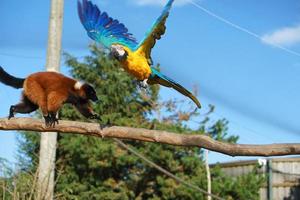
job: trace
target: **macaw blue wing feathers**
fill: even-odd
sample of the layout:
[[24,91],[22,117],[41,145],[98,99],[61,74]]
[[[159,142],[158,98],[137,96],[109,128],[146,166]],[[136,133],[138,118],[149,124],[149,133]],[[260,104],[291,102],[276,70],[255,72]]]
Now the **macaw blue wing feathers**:
[[150,65],[152,64],[151,55],[151,51],[154,46],[156,42],[156,40],[159,40],[166,30],[166,25],[165,27],[166,20],[169,15],[169,12],[174,1],[175,0],[169,0],[167,4],[165,6],[162,13],[161,14],[152,26],[150,30],[149,30],[142,41],[136,46],[135,50],[136,50],[140,49],[145,55]]
[[78,1],[78,12],[80,20],[86,30],[89,37],[94,40],[102,44],[104,47],[109,48],[113,44],[120,44],[126,46],[131,49],[135,48],[137,44],[136,40],[128,31],[124,24],[121,23],[117,20],[112,19],[106,12],[101,12],[98,7],[88,0],[82,0],[82,3]]
[[152,84],[158,84],[162,85],[166,87],[171,87],[173,88],[182,94],[188,97],[196,104],[198,108],[201,108],[201,105],[198,99],[190,92],[178,83],[173,80],[170,78],[162,74],[158,71],[152,67],[151,66],[151,71],[152,71],[151,75],[148,80],[147,83]]

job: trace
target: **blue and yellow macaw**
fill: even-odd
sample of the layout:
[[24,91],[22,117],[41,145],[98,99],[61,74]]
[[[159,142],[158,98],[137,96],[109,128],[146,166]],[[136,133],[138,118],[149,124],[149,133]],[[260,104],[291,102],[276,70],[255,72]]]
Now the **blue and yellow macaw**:
[[105,12],[101,12],[97,6],[88,0],[82,0],[82,3],[78,1],[78,13],[82,24],[87,31],[88,36],[106,48],[110,50],[110,54],[118,60],[126,71],[137,79],[142,87],[147,87],[147,84],[159,84],[164,86],[173,88],[182,94],[188,97],[195,102],[199,109],[201,105],[197,98],[190,92],[178,83],[166,76],[162,74],[154,68],[152,66],[151,51],[157,39],[158,41],[165,32],[166,28],[165,23],[174,0],[169,0],[165,6],[162,13],[153,25],[151,29],[140,43],[137,43],[136,39],[130,34],[125,26],[117,20],[113,19]]

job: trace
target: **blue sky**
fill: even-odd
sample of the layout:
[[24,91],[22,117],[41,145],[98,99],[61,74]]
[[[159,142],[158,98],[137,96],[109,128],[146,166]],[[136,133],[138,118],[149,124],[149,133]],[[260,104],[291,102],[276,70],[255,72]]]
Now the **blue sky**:
[[[300,141],[300,128],[298,115],[300,104],[300,97],[299,92],[300,56],[288,52],[273,46],[276,45],[300,53],[300,2],[296,0],[247,0],[241,1],[193,0],[199,5],[228,20],[258,35],[261,39],[237,29],[209,15],[186,0],[178,0],[177,4],[172,10],[167,22],[167,31],[163,38],[157,43],[153,51],[153,61],[161,64],[163,73],[171,77],[190,89],[196,84],[199,89],[199,97],[204,107],[201,112],[205,112],[209,104],[216,105],[216,111],[212,116],[213,120],[224,118],[229,120],[230,133],[240,135],[240,143],[251,143],[255,144],[296,142]],[[45,62],[50,1],[31,0],[27,1],[9,0],[11,1],[0,1],[0,64],[12,74],[22,77],[34,72],[44,70]],[[101,9],[107,11],[112,17],[117,18],[127,26],[137,39],[141,39],[161,11],[164,1],[156,0],[93,0]],[[65,8],[63,38],[63,50],[77,56],[83,56],[88,54],[87,46],[91,41],[87,36],[78,19],[75,0],[65,0]],[[0,132],[0,157],[7,158],[10,162],[15,162],[16,148],[16,134],[9,132]],[[0,85],[0,116],[5,117],[8,113],[9,106],[19,100],[20,91]],[[234,158],[211,152],[210,162],[227,161],[251,158],[239,157]],[[169,89],[162,89],[160,98],[165,99],[171,96],[180,99],[184,97]],[[67,72],[62,61],[62,72]],[[196,125],[191,122],[192,127]]]

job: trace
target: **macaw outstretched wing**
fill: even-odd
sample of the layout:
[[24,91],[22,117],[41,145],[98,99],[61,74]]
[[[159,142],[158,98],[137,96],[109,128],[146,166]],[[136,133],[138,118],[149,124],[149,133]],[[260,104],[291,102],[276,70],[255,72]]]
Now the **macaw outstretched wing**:
[[106,12],[101,12],[97,6],[88,0],[82,0],[82,4],[79,0],[78,3],[78,12],[80,20],[87,32],[88,36],[105,47],[109,49],[112,44],[120,44],[126,46],[131,49],[133,49],[136,47],[137,43],[135,39],[132,34],[128,33],[128,29],[121,23],[117,20],[112,19]]
[[158,41],[165,32],[166,28],[166,26],[165,25],[167,17],[168,17],[172,4],[174,1],[175,0],[169,0],[167,4],[165,6],[162,13],[152,26],[149,32],[147,32],[147,33],[142,41],[136,46],[135,50],[138,50],[143,53],[148,60],[148,62],[151,66],[152,63],[151,56],[151,50],[154,46],[156,42],[157,39]]

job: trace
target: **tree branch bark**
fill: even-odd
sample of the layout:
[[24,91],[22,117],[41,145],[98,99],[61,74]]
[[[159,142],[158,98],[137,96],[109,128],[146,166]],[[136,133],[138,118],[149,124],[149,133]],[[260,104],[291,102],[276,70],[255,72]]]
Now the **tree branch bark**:
[[196,135],[180,134],[163,131],[142,129],[143,128],[135,128],[115,126],[101,128],[100,124],[72,121],[66,121],[60,120],[58,125],[53,128],[49,128],[45,127],[44,121],[30,118],[13,118],[9,120],[5,118],[0,119],[0,130],[16,130],[44,132],[54,132],[78,134],[90,136],[94,136],[104,138],[114,138],[136,140],[150,142],[160,143],[179,146],[204,148],[213,151],[233,156],[270,156],[293,155],[300,155],[300,144],[295,143],[277,144],[256,145],[240,144],[233,144],[217,141],[205,135]]

